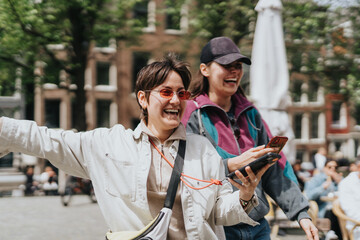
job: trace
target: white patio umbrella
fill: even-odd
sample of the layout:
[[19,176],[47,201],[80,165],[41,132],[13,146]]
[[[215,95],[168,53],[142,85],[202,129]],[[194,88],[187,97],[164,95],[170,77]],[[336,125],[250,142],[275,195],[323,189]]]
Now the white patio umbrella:
[[294,136],[286,109],[290,102],[290,98],[288,94],[289,77],[283,32],[282,19],[281,14],[282,8],[282,4],[280,0],[260,0],[254,9],[258,12],[252,52],[252,64],[250,70],[250,96],[259,110],[262,116],[269,126],[273,135],[286,136],[290,138],[283,151],[290,163],[295,162],[295,147],[293,142]]

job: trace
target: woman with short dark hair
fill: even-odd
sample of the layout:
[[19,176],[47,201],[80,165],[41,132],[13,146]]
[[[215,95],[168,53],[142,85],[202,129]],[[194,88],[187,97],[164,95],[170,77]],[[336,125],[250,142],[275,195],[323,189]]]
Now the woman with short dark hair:
[[[219,181],[225,179],[224,168],[221,158],[208,140],[201,136],[192,134],[188,135],[180,121],[186,106],[185,101],[191,96],[187,90],[191,77],[187,65],[172,56],[169,56],[163,60],[154,62],[146,66],[139,72],[135,90],[136,97],[144,115],[143,119],[134,131],[118,124],[110,128],[100,128],[90,131],[76,133],[72,131],[54,130],[39,126],[33,121],[0,118],[0,156],[12,151],[25,153],[48,159],[53,165],[72,175],[91,179],[99,206],[109,227],[112,232],[125,231],[139,231],[152,221],[163,207],[173,169],[174,161],[178,154],[180,140],[186,140],[186,145],[182,176],[182,181],[177,189],[169,226],[163,226],[168,230],[167,239],[215,239],[224,235],[221,231],[216,234],[216,225],[230,225],[243,222],[253,225],[258,224],[246,214],[258,203],[254,191],[258,183],[257,179],[267,170],[268,166],[255,175],[248,166],[246,179],[238,170],[235,175],[243,182],[241,184],[228,180],[241,191],[233,193],[229,183]],[[240,166],[274,150],[255,148],[233,160]],[[250,202],[241,204],[239,199],[254,199]],[[206,187],[202,180],[206,180],[211,183]]]

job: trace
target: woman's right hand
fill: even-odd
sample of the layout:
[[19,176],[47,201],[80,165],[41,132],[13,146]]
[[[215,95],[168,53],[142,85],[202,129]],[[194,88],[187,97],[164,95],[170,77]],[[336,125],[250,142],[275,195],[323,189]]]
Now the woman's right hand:
[[276,151],[276,149],[270,148],[265,148],[265,144],[264,145],[253,148],[252,148],[246,151],[240,155],[233,158],[228,159],[228,168],[229,172],[233,172],[248,164],[253,161],[267,153]]

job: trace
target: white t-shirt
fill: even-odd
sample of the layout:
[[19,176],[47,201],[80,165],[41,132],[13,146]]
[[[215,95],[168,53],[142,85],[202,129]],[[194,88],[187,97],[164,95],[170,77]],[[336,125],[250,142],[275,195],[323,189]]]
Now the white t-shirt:
[[315,159],[316,167],[318,170],[322,170],[324,168],[326,160],[327,160],[326,156],[323,155],[319,153],[316,153],[314,157]]
[[[347,216],[360,222],[360,180],[359,176],[360,172],[352,172],[345,178],[340,182],[338,187],[339,193],[339,200],[341,208],[342,208]],[[354,239],[360,239],[360,228],[358,226],[354,232]],[[353,223],[348,221],[346,225],[347,229],[351,229],[354,225]]]

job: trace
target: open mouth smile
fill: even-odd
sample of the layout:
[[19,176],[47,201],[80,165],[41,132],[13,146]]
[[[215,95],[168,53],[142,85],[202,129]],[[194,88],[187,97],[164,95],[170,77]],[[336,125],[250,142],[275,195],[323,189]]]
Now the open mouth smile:
[[166,109],[163,111],[167,114],[175,115],[179,115],[179,109]]
[[235,78],[228,78],[230,79],[225,79],[224,82],[227,83],[235,83],[236,84],[237,83],[237,79]]

